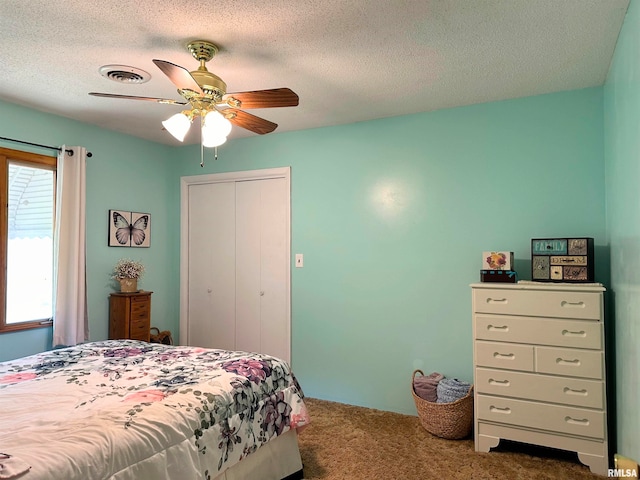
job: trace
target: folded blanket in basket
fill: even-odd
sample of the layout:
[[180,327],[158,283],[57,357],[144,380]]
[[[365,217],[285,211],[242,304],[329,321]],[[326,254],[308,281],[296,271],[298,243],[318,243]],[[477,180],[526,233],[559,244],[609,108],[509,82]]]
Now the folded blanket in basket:
[[436,402],[437,398],[437,385],[444,377],[441,373],[434,372],[427,376],[415,376],[413,382],[414,390],[417,396],[429,402]]
[[450,378],[444,378],[437,384],[437,403],[451,403],[465,397],[472,385],[469,383]]

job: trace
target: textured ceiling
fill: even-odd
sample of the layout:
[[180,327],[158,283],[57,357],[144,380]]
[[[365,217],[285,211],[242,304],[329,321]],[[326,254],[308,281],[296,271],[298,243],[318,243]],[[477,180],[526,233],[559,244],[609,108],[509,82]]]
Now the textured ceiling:
[[[90,97],[88,91],[181,99],[172,84],[151,61],[159,58],[193,70],[199,66],[184,46],[192,40],[203,39],[219,45],[220,52],[206,67],[227,82],[229,92],[288,87],[300,95],[300,106],[250,111],[279,124],[278,132],[327,126],[572,89],[603,85],[629,0],[275,0],[271,1],[207,0],[138,1],[37,0],[1,0],[0,5],[0,99],[169,145],[179,145],[161,126],[161,122],[182,108],[148,102]],[[142,84],[118,84],[99,75],[99,68],[109,63],[136,67],[151,74],[150,82]],[[256,135],[235,126],[230,138]],[[185,143],[198,142],[197,135],[190,133]]]

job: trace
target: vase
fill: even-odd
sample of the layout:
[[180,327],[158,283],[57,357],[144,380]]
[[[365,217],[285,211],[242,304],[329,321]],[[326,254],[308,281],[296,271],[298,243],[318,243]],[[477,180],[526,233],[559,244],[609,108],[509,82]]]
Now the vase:
[[137,286],[137,279],[135,278],[122,278],[124,279],[119,279],[121,292],[134,292],[138,291]]

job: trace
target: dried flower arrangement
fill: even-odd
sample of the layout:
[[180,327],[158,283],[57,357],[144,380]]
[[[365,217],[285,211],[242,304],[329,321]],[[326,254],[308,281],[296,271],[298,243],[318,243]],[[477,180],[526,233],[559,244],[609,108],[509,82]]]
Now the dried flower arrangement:
[[129,259],[123,258],[118,261],[114,267],[112,276],[110,277],[116,280],[127,279],[138,279],[142,277],[145,271],[144,265],[140,262]]

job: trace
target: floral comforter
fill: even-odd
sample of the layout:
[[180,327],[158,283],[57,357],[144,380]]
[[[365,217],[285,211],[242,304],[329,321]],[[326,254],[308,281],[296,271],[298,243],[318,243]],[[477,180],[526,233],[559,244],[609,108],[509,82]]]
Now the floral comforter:
[[309,422],[300,387],[286,362],[266,355],[147,343],[130,340],[111,340],[55,350],[0,364],[0,452],[12,456],[4,463],[16,472],[27,471],[24,475],[14,477],[26,480],[80,479],[213,478],[275,437]]

